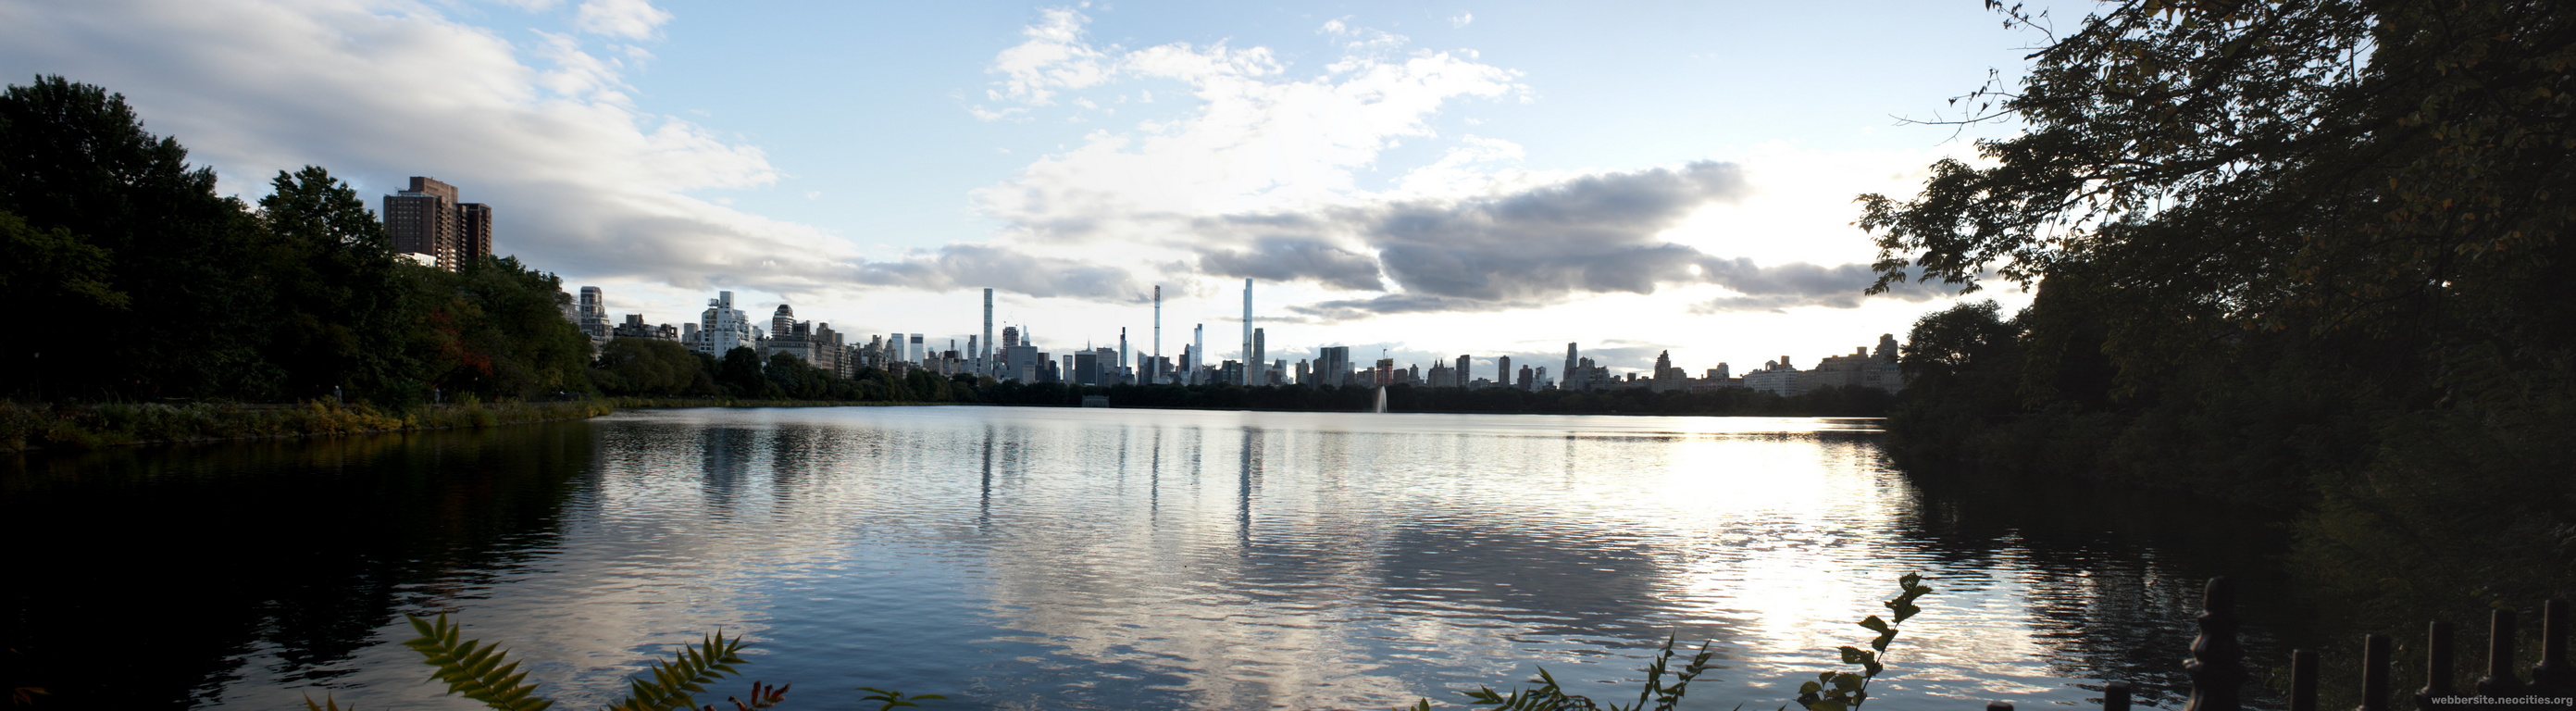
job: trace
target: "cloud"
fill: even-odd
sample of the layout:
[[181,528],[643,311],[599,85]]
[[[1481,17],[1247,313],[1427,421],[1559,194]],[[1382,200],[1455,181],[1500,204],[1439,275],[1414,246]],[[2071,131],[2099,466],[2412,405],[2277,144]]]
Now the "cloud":
[[1009,226],[1006,236],[1028,244],[1145,238],[1182,241],[1189,236],[1171,231],[1191,218],[1338,203],[1358,191],[1357,175],[1403,139],[1438,135],[1428,121],[1442,106],[1462,98],[1499,97],[1522,91],[1516,73],[1446,52],[1395,53],[1403,37],[1326,23],[1346,52],[1316,74],[1293,75],[1270,49],[1172,43],[1134,49],[1090,43],[1083,30],[1089,19],[1073,9],[1050,10],[1025,32],[1027,40],[998,54],[989,68],[998,77],[985,96],[991,103],[966,107],[971,114],[987,120],[1030,116],[1033,109],[1072,103],[1067,92],[1112,91],[1119,82],[1181,82],[1199,105],[1181,117],[1141,122],[1129,130],[1096,130],[1075,147],[1033,162],[1016,175],[974,195],[979,209]]
[[1346,290],[1379,290],[1385,288],[1377,261],[1367,254],[1349,250],[1325,240],[1285,236],[1267,236],[1254,239],[1249,250],[1216,249],[1200,255],[1197,268],[1204,273],[1228,277],[1245,277],[1275,282],[1307,280]]
[[673,18],[670,13],[653,6],[646,0],[586,0],[578,7],[575,25],[584,32],[636,40],[652,39],[656,36],[659,26]]
[[973,288],[991,288],[1038,297],[1063,297],[1099,301],[1138,302],[1147,289],[1125,270],[1083,261],[1032,255],[1020,251],[984,245],[952,244],[930,252],[917,253],[899,261],[863,263],[857,266],[855,280],[862,284],[939,291]]
[[[761,148],[725,139],[689,120],[637,110],[624,74],[646,53],[624,45],[589,50],[576,34],[533,32],[512,37],[450,20],[421,5],[393,9],[365,0],[208,0],[185,3],[104,0],[57,4],[0,26],[0,65],[31,73],[54,73],[123,93],[155,132],[174,137],[220,171],[223,190],[256,196],[275,171],[322,164],[372,197],[397,190],[408,175],[432,176],[458,186],[464,199],[495,206],[495,250],[556,270],[572,264],[586,278],[633,278],[693,288],[710,284],[783,292],[842,288],[861,255],[846,242],[813,227],[754,216],[691,195],[697,191],[754,189],[773,185],[780,175]],[[649,33],[670,15],[643,3],[596,0],[582,5],[575,24],[587,31],[629,38]]]
[[[1140,79],[1181,80],[1201,105],[1184,116],[1091,132],[1075,147],[1033,162],[1013,177],[975,194],[978,207],[1004,225],[999,247],[1071,255],[1112,243],[1137,246],[1151,262],[1181,265],[1179,277],[1218,277],[1306,283],[1354,295],[1290,307],[1316,319],[1546,307],[1601,294],[1651,294],[1674,287],[1717,285],[1735,294],[1702,308],[1853,307],[1871,276],[1862,265],[1757,264],[1670,241],[1663,236],[1704,206],[1739,202],[1751,192],[1745,172],[1733,163],[1705,162],[1643,170],[1541,175],[1512,168],[1526,151],[1510,141],[1468,135],[1444,140],[1429,120],[1456,101],[1524,93],[1515,72],[1474,62],[1471,54],[1405,50],[1406,38],[1333,19],[1317,30],[1341,52],[1317,74],[1290,72],[1269,49],[1167,44],[1137,49],[1091,43],[1080,11],[1048,10],[1022,43],[996,56],[989,98],[1009,105],[970,107],[979,116],[1017,115],[1050,105],[1082,113],[1083,92],[1113,92],[1121,82]],[[1449,141],[1440,159],[1404,172],[1384,193],[1362,189],[1356,177],[1408,138]]]
[[1288,307],[1291,311],[1307,315],[1326,322],[1362,319],[1380,315],[1415,313],[1490,311],[1533,308],[1544,305],[1534,302],[1504,302],[1470,299],[1458,299],[1409,293],[1392,293],[1366,299],[1332,300]]
[[[1199,235],[1249,237],[1255,248],[1208,247],[1198,265],[1209,273],[1283,281],[1302,280],[1347,290],[1375,290],[1380,273],[1400,291],[1371,298],[1334,300],[1298,307],[1299,312],[1325,318],[1450,311],[1484,311],[1541,307],[1596,294],[1651,294],[1668,287],[1713,284],[1738,294],[1698,306],[1702,311],[1777,310],[1800,306],[1856,307],[1876,274],[1863,264],[1821,266],[1798,262],[1765,266],[1745,258],[1723,258],[1659,237],[1702,206],[1738,200],[1750,190],[1740,168],[1729,163],[1701,162],[1679,167],[1580,176],[1517,191],[1449,200],[1392,200],[1299,213],[1236,215],[1197,220],[1192,231]],[[1889,296],[1917,301],[1934,297],[1930,289],[1898,288]]]

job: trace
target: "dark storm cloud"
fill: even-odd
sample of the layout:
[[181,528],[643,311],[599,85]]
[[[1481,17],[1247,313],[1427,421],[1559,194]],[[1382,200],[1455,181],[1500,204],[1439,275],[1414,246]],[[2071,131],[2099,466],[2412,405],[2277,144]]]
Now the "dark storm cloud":
[[1198,260],[1198,270],[1218,276],[1251,278],[1269,281],[1311,280],[1340,289],[1370,291],[1384,289],[1377,262],[1367,255],[1347,250],[1326,241],[1302,237],[1268,236],[1254,239],[1250,250],[1205,251]]
[[1393,293],[1367,299],[1337,300],[1288,307],[1291,311],[1327,322],[1365,318],[1378,315],[1410,313],[1484,311],[1535,308],[1542,304],[1527,302],[1506,302],[1448,298],[1412,293]]
[[1111,301],[1134,301],[1144,290],[1126,270],[1084,262],[1031,255],[1004,248],[969,244],[950,244],[934,252],[917,253],[899,261],[867,262],[856,266],[855,281],[864,284],[940,291],[987,287],[1039,297],[1064,297]]
[[[1651,294],[1665,287],[1713,283],[1744,295],[1702,306],[1701,310],[1770,310],[1809,305],[1854,308],[1874,276],[1864,264],[1821,266],[1803,263],[1763,266],[1746,259],[1719,257],[1657,238],[1704,204],[1737,200],[1748,191],[1741,169],[1729,163],[1697,162],[1680,168],[1594,175],[1513,193],[1458,201],[1397,201],[1300,213],[1235,215],[1193,221],[1192,230],[1208,240],[1196,265],[1204,273],[1278,281],[1302,280],[1356,292],[1382,290],[1388,280],[1402,291],[1374,298],[1323,302],[1294,308],[1301,313],[1329,320],[1401,313],[1485,311],[1538,307],[1592,294]],[[1895,298],[1928,299],[1929,293],[1899,288]]]

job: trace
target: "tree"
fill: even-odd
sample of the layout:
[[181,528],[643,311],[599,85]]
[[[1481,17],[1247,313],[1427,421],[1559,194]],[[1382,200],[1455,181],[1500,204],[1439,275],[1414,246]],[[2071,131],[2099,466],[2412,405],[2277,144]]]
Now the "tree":
[[[186,164],[187,153],[174,139],[150,135],[121,95],[54,76],[41,76],[28,86],[10,86],[0,97],[0,211],[16,214],[45,248],[37,252],[88,272],[62,285],[89,289],[88,297],[51,301],[64,310],[46,313],[100,335],[85,342],[80,358],[55,358],[44,364],[50,391],[86,396],[211,396],[272,390],[282,373],[261,356],[259,319],[270,310],[270,297],[250,275],[260,228],[238,202],[217,196],[213,172]],[[13,339],[1,367],[32,369],[37,339]],[[149,329],[151,337],[108,337]],[[112,293],[83,285],[113,285]]]
[[714,395],[715,389],[711,376],[701,364],[700,356],[679,343],[656,339],[623,337],[613,339],[601,348],[593,378],[603,391],[613,395]]
[[420,390],[414,360],[401,347],[406,326],[404,292],[395,278],[396,265],[388,233],[352,188],[316,165],[292,173],[281,171],[272,181],[272,194],[259,200],[259,217],[269,236],[259,277],[277,296],[277,310],[268,321],[273,329],[267,347],[287,375],[283,394],[289,397],[318,397],[342,385],[370,399],[402,399],[400,394]]
[[1986,269],[2026,287],[2060,271],[2084,270],[2110,327],[2109,344],[2132,379],[2168,372],[2239,331],[2296,331],[2309,337],[2417,338],[2431,330],[2463,347],[2478,342],[2523,365],[2561,357],[2576,339],[2576,301],[2555,284],[2571,250],[2563,235],[2575,213],[2563,186],[2576,185],[2576,144],[2568,140],[2576,106],[2576,12],[2559,2],[2366,3],[2356,0],[2292,3],[2136,0],[2111,6],[2042,50],[2019,92],[1991,86],[1967,97],[1974,106],[2030,125],[2021,137],[1978,144],[1991,168],[1943,160],[1919,197],[1906,203],[1866,194],[1861,225],[1878,234],[1880,290],[1907,277],[1976,288]]
[[768,381],[757,353],[754,349],[745,346],[732,349],[724,355],[716,372],[715,380],[730,396],[746,398],[774,397],[773,386]]
[[[2576,291],[2568,288],[2576,166],[2576,6],[2561,2],[2133,0],[2108,4],[2066,36],[2050,36],[2019,87],[1990,85],[1966,96],[1970,121],[2015,118],[2028,127],[2016,137],[1977,144],[1985,163],[1937,162],[1921,194],[1905,201],[1864,194],[1860,221],[1881,247],[1876,292],[1905,279],[1938,280],[1971,292],[1993,276],[2040,292],[2018,326],[2009,382],[2025,396],[2002,411],[1979,414],[1915,390],[1890,423],[1890,442],[1902,458],[2005,460],[2023,470],[2104,475],[2304,506],[2301,568],[2342,571],[2358,597],[2405,602],[2387,618],[2456,614],[2494,598],[2543,597],[2576,588],[2564,532],[2576,529],[2576,480],[2541,462],[2564,461],[2576,430]],[[1994,375],[1929,352],[1907,366],[1936,378]],[[2476,559],[2510,575],[2463,575],[2444,559]],[[2403,595],[2365,589],[2387,580],[2415,581]],[[2017,7],[2001,8],[2012,23],[2036,27]]]

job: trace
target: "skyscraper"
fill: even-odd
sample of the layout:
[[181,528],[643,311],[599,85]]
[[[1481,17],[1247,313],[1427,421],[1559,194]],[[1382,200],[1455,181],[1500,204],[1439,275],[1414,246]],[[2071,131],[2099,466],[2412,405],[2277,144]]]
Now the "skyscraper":
[[459,203],[456,187],[428,177],[413,176],[406,190],[384,197],[383,219],[396,252],[430,256],[440,268],[455,272],[464,263],[490,256],[492,210],[488,205],[477,203]]
[[459,203],[457,207],[458,213],[458,232],[455,251],[461,263],[472,263],[491,256],[492,211],[489,205],[478,203]]
[[[1153,295],[1154,302],[1153,323],[1153,354],[1158,364],[1162,362],[1160,318],[1162,301],[1160,294],[1160,287],[1156,284]],[[1159,384],[1161,375],[1159,365],[1157,371],[1149,384]]]
[[1575,343],[1570,342],[1568,345],[1566,358],[1563,369],[1559,371],[1560,377],[1565,379],[1570,384],[1572,374],[1576,372],[1578,354]]
[[1260,362],[1260,357],[1255,350],[1254,340],[1252,292],[1253,279],[1246,277],[1243,295],[1243,312],[1242,325],[1243,335],[1240,356],[1247,367],[1243,368],[1241,381],[1236,384],[1248,386],[1252,384],[1251,377],[1252,368],[1248,365]]
[[1506,386],[1512,386],[1515,382],[1514,373],[1511,367],[1511,359],[1507,356],[1498,356],[1497,361],[1497,376],[1495,381],[1497,385]]
[[1270,385],[1267,370],[1261,367],[1266,362],[1266,336],[1264,329],[1253,328],[1249,341],[1249,358],[1246,362],[1247,381],[1244,385]]
[[1455,380],[1455,386],[1463,388],[1471,386],[1473,380],[1469,370],[1471,359],[1469,355],[1463,354],[1456,358],[1456,364],[1452,376]]
[[924,345],[924,338],[921,333],[909,334],[909,343],[906,352],[906,360],[918,364],[927,363]]
[[785,303],[781,303],[774,312],[770,324],[769,332],[773,337],[789,335],[793,330],[796,322],[791,307]]
[[[971,356],[983,370],[981,374],[990,375],[995,371],[990,351],[993,345],[993,289],[986,287],[983,291],[983,330],[981,350]],[[970,342],[970,350],[976,350],[974,346]]]
[[1193,343],[1188,373],[1186,377],[1189,384],[1198,384],[1202,382],[1199,374],[1205,364],[1201,362],[1207,359],[1204,341],[1204,324],[1195,324],[1193,330]]
[[719,291],[719,297],[708,302],[708,308],[702,313],[697,350],[721,359],[734,348],[750,346],[753,342],[750,323],[743,312],[733,307],[733,294],[729,291]]
[[610,337],[610,329],[602,289],[594,286],[585,286],[580,288],[576,323],[579,329],[595,341],[603,341]]
[[1321,348],[1314,364],[1313,375],[1320,385],[1342,386],[1347,385],[1351,371],[1351,364],[1348,346],[1332,346]]

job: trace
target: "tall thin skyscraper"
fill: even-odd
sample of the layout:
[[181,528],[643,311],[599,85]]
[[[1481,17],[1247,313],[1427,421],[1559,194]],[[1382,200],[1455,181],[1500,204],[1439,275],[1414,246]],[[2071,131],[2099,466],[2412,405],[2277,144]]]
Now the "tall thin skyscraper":
[[[973,357],[977,359],[977,364],[990,374],[993,369],[990,350],[993,343],[993,289],[986,287],[983,291],[983,324],[982,351],[978,351]],[[970,350],[976,347],[970,344]]]
[[[1130,361],[1130,354],[1126,327],[1121,327],[1118,355],[1118,364],[1112,368],[1113,372],[1128,365]],[[1118,373],[1122,382],[1127,382],[1123,373]]]
[[1457,357],[1454,372],[1452,376],[1455,380],[1455,386],[1462,388],[1470,387],[1472,380],[1469,371],[1471,359],[1469,355],[1463,354]]
[[1242,324],[1243,334],[1240,355],[1245,365],[1241,374],[1239,385],[1250,386],[1252,382],[1252,364],[1259,362],[1260,358],[1254,349],[1252,320],[1253,314],[1253,279],[1246,277],[1243,295],[1244,302]]
[[1193,330],[1192,361],[1190,365],[1190,372],[1185,382],[1195,383],[1197,379],[1197,374],[1205,364],[1201,362],[1207,359],[1204,341],[1204,324],[1195,324]]
[[[1264,329],[1256,328],[1251,331],[1250,356],[1246,363],[1246,385],[1270,385],[1267,369],[1263,367],[1266,362],[1266,336]],[[1253,375],[1254,371],[1259,371],[1259,375]]]
[[[1160,318],[1162,302],[1159,285],[1155,285],[1154,289],[1153,336],[1153,355],[1156,360],[1156,370],[1160,369],[1162,361],[1162,355],[1160,350],[1161,340]],[[1161,384],[1161,373],[1157,372],[1151,375],[1149,379],[1152,384]]]
[[1575,371],[1577,361],[1577,354],[1576,343],[1569,342],[1567,350],[1567,354],[1564,366],[1559,375],[1561,382],[1571,384],[1570,378]]
[[1496,383],[1503,386],[1512,386],[1515,382],[1514,372],[1511,367],[1509,356],[1498,356],[1498,361]]

